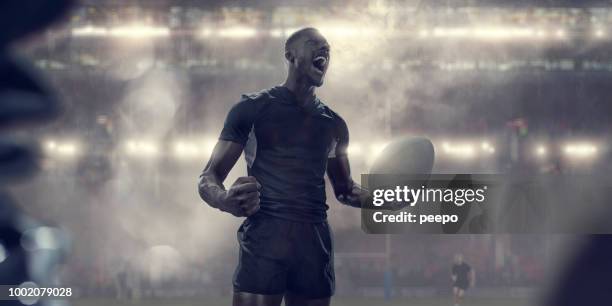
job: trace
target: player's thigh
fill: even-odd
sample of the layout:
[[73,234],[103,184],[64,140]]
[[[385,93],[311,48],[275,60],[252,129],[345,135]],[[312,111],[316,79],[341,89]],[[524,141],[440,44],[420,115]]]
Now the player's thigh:
[[233,300],[232,305],[235,306],[280,306],[284,295],[278,294],[280,295],[268,295],[256,294],[244,292],[235,292],[233,295]]
[[297,256],[288,273],[287,286],[287,292],[297,297],[303,297],[307,299],[323,299],[333,296],[335,287],[335,279],[333,261],[333,249],[332,234],[328,224],[326,222],[318,224],[305,224],[297,228],[295,233],[300,235],[294,239],[299,239],[300,243],[297,249]]
[[330,297],[322,298],[316,298],[316,299],[304,297],[292,294],[289,294],[285,295],[285,300],[286,306],[329,306],[331,298]]
[[458,288],[457,289],[457,295],[461,297],[464,295],[465,291],[464,289]]
[[285,234],[288,230],[287,226],[280,220],[268,219],[261,217],[252,217],[246,220],[238,231],[239,253],[239,262],[235,271],[233,279],[233,284],[234,292],[238,292],[249,293],[259,295],[283,295],[286,291],[287,274],[288,268],[287,261],[290,256],[288,239]]

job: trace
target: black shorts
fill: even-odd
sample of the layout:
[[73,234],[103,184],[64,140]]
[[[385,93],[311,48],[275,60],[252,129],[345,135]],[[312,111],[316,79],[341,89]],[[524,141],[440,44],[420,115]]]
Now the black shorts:
[[258,213],[246,219],[239,229],[237,235],[240,248],[239,255],[239,263],[234,275],[233,284],[235,292],[245,292],[257,294],[272,295],[289,293],[313,299],[329,297],[333,295],[335,287],[335,280],[333,262],[332,234],[327,222],[315,223],[294,222]]
[[466,281],[456,281],[458,282],[454,282],[453,287],[456,287],[465,291],[466,290],[469,288],[469,283]]

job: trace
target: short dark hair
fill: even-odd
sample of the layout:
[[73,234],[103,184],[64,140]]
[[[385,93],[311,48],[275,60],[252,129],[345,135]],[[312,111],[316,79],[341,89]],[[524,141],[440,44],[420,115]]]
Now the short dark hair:
[[300,29],[291,34],[287,39],[285,43],[285,51],[288,51],[291,45],[305,34],[308,32],[317,31],[319,31],[315,28],[311,27],[307,27]]

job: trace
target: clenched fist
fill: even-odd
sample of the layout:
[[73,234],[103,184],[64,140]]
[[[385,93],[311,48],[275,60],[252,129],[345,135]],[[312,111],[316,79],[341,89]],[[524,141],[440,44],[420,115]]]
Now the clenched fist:
[[260,207],[260,192],[261,186],[254,177],[249,176],[247,177],[239,177],[226,192],[222,200],[222,204],[223,210],[237,217],[250,216],[256,213]]

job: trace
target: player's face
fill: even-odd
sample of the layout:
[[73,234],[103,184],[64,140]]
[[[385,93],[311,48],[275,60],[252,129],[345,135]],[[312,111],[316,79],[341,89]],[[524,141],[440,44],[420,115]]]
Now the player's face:
[[457,264],[461,264],[463,261],[463,256],[461,255],[455,255],[455,258],[454,259]]
[[310,82],[310,85],[320,87],[323,83],[325,74],[329,65],[330,55],[330,47],[326,39],[317,31],[313,31],[304,35],[300,42],[296,43],[297,49],[297,71]]

